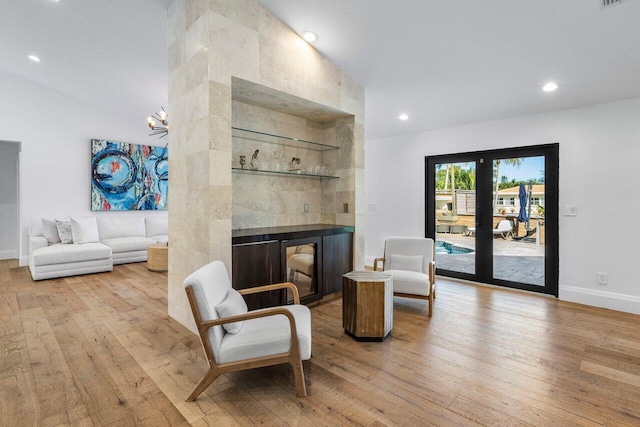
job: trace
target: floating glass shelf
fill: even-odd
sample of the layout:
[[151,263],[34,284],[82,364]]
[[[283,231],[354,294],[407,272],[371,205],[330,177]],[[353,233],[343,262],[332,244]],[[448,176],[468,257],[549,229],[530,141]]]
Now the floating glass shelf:
[[318,151],[336,150],[341,147],[321,143],[272,134],[256,131],[234,127],[232,127],[232,137],[245,140],[264,142],[283,146],[294,147]]
[[303,178],[310,178],[333,179],[337,179],[340,178],[336,176],[322,175],[317,175],[302,173],[291,171],[279,171],[261,170],[257,170],[238,168],[233,167],[232,170],[234,172],[241,172],[258,174],[262,174],[283,176],[287,176]]

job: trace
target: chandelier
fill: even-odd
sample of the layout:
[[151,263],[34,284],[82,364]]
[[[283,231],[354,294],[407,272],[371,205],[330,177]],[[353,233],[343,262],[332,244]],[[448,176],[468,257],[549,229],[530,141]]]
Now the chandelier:
[[168,116],[166,112],[162,106],[160,111],[147,118],[149,127],[152,131],[151,136],[158,135],[162,138],[168,135],[169,128],[168,121]]

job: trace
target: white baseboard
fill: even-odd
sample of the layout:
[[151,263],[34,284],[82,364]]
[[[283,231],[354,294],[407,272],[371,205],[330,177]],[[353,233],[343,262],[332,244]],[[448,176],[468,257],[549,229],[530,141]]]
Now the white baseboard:
[[21,256],[19,259],[19,266],[28,266],[29,264],[29,257],[27,256]]
[[572,302],[619,311],[635,314],[640,314],[640,297],[638,296],[615,293],[599,290],[582,288],[570,286],[559,286],[559,299]]
[[18,251],[16,250],[11,249],[7,250],[0,250],[0,260],[13,259],[17,259],[18,257]]

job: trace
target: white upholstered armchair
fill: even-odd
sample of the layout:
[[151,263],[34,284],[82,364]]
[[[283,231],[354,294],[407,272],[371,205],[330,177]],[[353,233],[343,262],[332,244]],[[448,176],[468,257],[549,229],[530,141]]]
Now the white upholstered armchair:
[[[214,260],[190,275],[185,279],[184,284],[205,353],[210,368],[186,401],[194,401],[219,375],[229,372],[286,363],[290,363],[293,368],[298,397],[307,396],[304,380],[302,360],[308,360],[311,355],[311,316],[308,308],[300,303],[297,289],[291,282],[244,289],[237,291],[232,288],[224,263]],[[248,311],[242,295],[287,288],[293,293],[294,305]]]
[[384,257],[374,259],[374,271],[378,271],[378,263],[382,262],[383,271],[393,277],[394,295],[404,297],[424,299],[429,301],[429,314],[431,318],[433,311],[433,301],[435,297],[435,244],[433,239],[429,238],[401,237],[388,237],[385,243]]

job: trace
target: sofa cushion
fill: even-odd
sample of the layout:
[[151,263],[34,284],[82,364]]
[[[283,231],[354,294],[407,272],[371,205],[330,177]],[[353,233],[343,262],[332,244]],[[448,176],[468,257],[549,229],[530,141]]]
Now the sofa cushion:
[[58,243],[42,248],[34,249],[31,254],[34,266],[43,265],[70,263],[74,262],[87,261],[107,258],[111,258],[112,252],[111,248],[100,243],[90,243],[82,245],[74,245]]
[[391,254],[388,261],[388,269],[399,270],[404,270],[418,272],[423,273],[423,256],[421,255],[411,256],[407,255]]
[[146,227],[146,237],[154,238],[153,236],[165,235],[169,235],[168,224],[168,217],[148,217],[145,219]]
[[100,241],[108,239],[123,237],[146,237],[145,221],[144,217],[121,217],[117,218],[97,218],[98,229],[99,233]]
[[42,234],[47,240],[49,244],[61,243],[61,241],[56,222],[55,220],[42,219]]
[[156,243],[155,240],[144,237],[116,237],[114,238],[104,239],[100,242],[106,245],[112,249],[113,253],[118,253],[138,251],[145,250],[151,245]]
[[[225,363],[270,355],[278,353],[285,353],[289,351],[291,340],[290,327],[288,318],[283,315],[278,315],[254,319],[245,320],[241,330],[236,334],[226,334],[222,340],[219,352],[220,359],[217,363]],[[308,360],[311,355],[311,316],[308,307],[300,305],[283,306],[294,315],[300,346],[302,360]]]
[[61,243],[65,244],[69,244],[73,243],[73,237],[70,219],[57,219],[55,220],[59,236]]
[[428,296],[430,291],[429,280],[429,275],[419,272],[400,270],[385,270],[384,273],[393,276],[393,288],[394,292],[426,296]]
[[[225,300],[219,304],[215,306],[216,311],[220,319],[221,318],[230,317],[248,313],[248,308],[244,299],[240,293],[234,289],[229,289]],[[243,321],[237,321],[235,322],[227,323],[223,324],[224,329],[231,334],[235,334],[239,332],[243,325]]]
[[73,244],[99,243],[99,238],[96,217],[84,218],[75,218],[71,217],[71,223],[73,239]]

